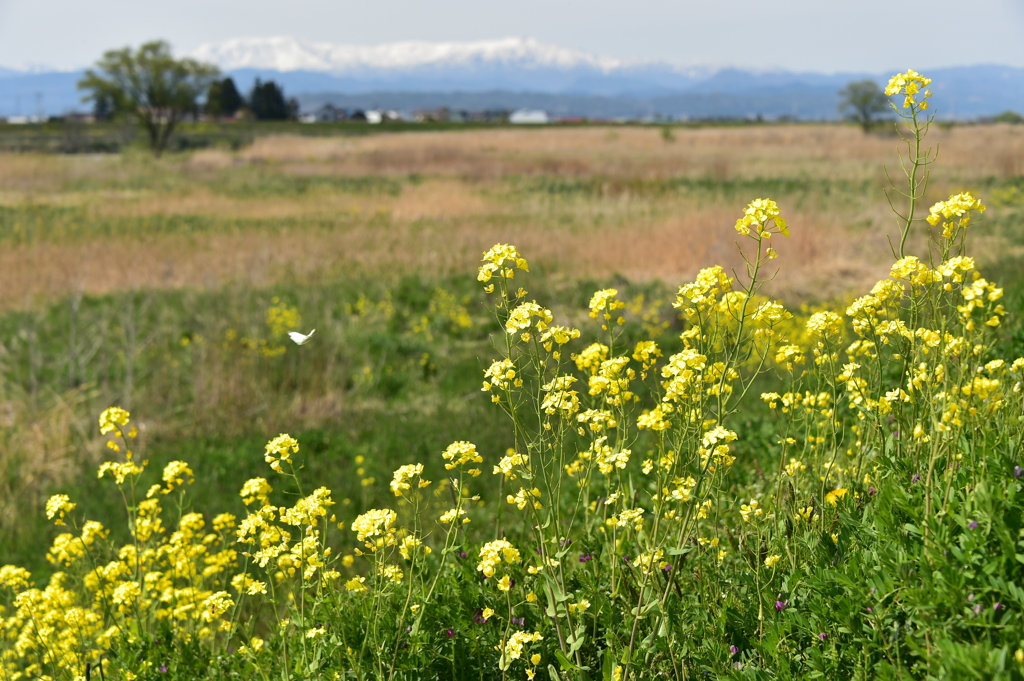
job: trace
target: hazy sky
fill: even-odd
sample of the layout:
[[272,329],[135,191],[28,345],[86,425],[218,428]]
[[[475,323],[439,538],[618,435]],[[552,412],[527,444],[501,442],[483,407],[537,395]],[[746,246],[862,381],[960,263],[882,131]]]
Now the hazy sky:
[[728,64],[758,68],[778,67],[818,71],[870,71],[993,63],[1024,67],[1024,0],[620,0],[259,0],[0,0],[0,66],[44,65],[66,69],[90,65],[104,50],[157,38],[170,40],[177,53],[232,37],[290,35],[304,40],[369,45],[402,40],[463,41],[518,36],[613,57],[662,59],[674,62]]

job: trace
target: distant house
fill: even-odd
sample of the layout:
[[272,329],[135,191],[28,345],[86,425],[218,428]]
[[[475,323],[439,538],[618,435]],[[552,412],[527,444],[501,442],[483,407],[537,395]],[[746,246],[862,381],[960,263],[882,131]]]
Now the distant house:
[[344,111],[337,108],[328,102],[315,111],[316,121],[321,123],[336,122],[344,118]]
[[329,103],[326,103],[313,112],[307,113],[300,116],[299,120],[304,123],[332,123],[345,119],[345,112]]
[[540,110],[520,109],[513,112],[509,117],[509,122],[513,124],[548,124],[550,119],[546,111]]

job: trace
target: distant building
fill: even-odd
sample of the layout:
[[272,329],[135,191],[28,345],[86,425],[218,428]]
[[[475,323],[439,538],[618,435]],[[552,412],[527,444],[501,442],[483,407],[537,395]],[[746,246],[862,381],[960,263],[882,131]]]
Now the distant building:
[[336,107],[328,102],[312,112],[306,113],[299,117],[300,122],[305,123],[331,123],[345,120],[346,116],[344,110]]
[[540,110],[520,109],[513,112],[509,117],[509,122],[513,124],[548,124],[550,119],[546,111]]
[[34,116],[13,116],[6,118],[6,123],[13,125],[20,125],[44,123],[48,120],[48,117]]

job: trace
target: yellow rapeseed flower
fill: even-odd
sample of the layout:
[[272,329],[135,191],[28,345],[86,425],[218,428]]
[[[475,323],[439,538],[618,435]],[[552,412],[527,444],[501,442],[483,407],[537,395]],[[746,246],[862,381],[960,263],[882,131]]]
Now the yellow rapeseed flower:
[[[904,94],[905,98],[902,105],[903,109],[910,109],[919,102],[914,98],[922,89],[927,87],[932,81],[911,69],[904,73],[899,73],[891,77],[884,92],[888,96]],[[930,90],[924,90],[923,97],[919,107],[923,110],[928,108],[927,98],[931,97],[932,93]]]
[[47,519],[54,520],[55,525],[61,526],[65,525],[64,521],[65,515],[75,508],[76,504],[72,503],[67,495],[61,494],[50,496],[45,506]]
[[265,460],[277,473],[282,473],[281,462],[290,462],[291,455],[299,453],[299,444],[295,439],[286,434],[280,434],[279,436],[269,441],[265,447]]
[[129,412],[119,407],[112,407],[103,411],[99,418],[99,423],[100,433],[104,435],[114,431],[127,425],[129,421]]
[[528,272],[528,263],[519,253],[514,245],[503,244],[496,244],[484,254],[482,259],[484,264],[480,266],[478,273],[478,281],[488,283],[496,273],[506,279],[514,278],[514,268]]
[[826,501],[831,505],[836,505],[838,501],[844,498],[848,491],[846,488],[838,488],[826,494]]
[[390,487],[395,496],[403,496],[404,491],[411,489],[411,480],[422,475],[423,469],[423,464],[409,464],[401,466],[394,472]]
[[[751,202],[744,211],[744,215],[735,224],[736,231],[740,234],[750,236],[753,231],[754,238],[770,238],[773,233],[789,236],[789,230],[785,219],[781,217],[781,212],[776,202],[770,199],[764,199],[758,198]],[[774,231],[768,226],[769,221],[773,223]]]

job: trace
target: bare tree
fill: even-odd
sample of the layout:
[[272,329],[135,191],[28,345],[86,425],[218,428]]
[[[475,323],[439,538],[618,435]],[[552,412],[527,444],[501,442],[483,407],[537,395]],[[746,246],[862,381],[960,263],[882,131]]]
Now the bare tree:
[[90,91],[83,101],[103,102],[117,113],[136,117],[146,131],[152,151],[158,158],[167,147],[168,142],[177,125],[188,112],[196,111],[196,99],[206,91],[219,74],[217,67],[189,59],[174,60],[169,46],[164,40],[145,43],[135,52],[130,47],[106,52],[93,69],[87,70],[85,76],[78,84],[79,89]]

